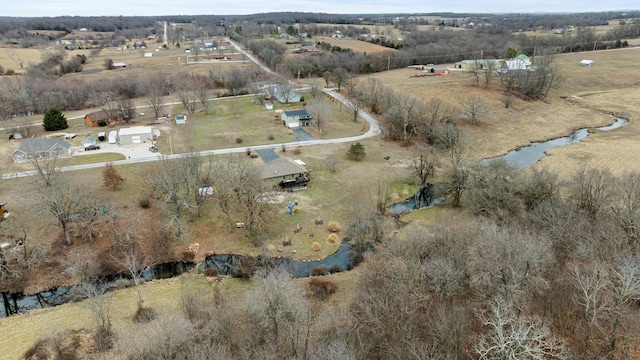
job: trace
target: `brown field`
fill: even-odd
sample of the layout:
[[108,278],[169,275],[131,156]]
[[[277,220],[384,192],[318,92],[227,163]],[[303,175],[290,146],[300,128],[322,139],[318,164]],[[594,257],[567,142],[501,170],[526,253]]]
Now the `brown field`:
[[[481,125],[471,129],[472,137],[471,144],[473,155],[479,159],[496,156],[535,141],[542,141],[570,134],[573,130],[584,127],[595,127],[607,124],[613,121],[607,114],[612,113],[618,114],[630,120],[631,124],[625,128],[607,133],[596,133],[580,144],[561,148],[550,151],[550,155],[537,165],[549,167],[565,178],[578,166],[584,165],[587,159],[594,165],[607,167],[616,172],[631,170],[640,171],[640,162],[633,161],[633,154],[637,154],[640,137],[640,129],[635,123],[640,117],[640,108],[635,100],[639,95],[640,73],[634,68],[635,60],[640,54],[640,48],[630,48],[617,50],[566,54],[558,56],[554,63],[561,72],[563,79],[545,101],[529,102],[517,99],[508,110],[501,103],[501,92],[496,88],[500,81],[494,80],[493,88],[487,89],[474,87],[470,73],[454,72],[446,76],[412,78],[419,70],[405,69],[371,75],[395,90],[405,93],[411,92],[426,100],[437,96],[455,106],[461,106],[466,95],[475,94],[484,98],[490,109]],[[577,66],[581,59],[593,59],[597,65],[587,68]],[[617,141],[603,143],[610,138]]]

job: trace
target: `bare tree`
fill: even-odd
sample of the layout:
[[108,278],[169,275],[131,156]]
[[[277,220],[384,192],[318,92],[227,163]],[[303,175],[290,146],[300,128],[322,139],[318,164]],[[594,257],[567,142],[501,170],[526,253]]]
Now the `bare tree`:
[[177,90],[179,98],[184,108],[192,117],[195,113],[198,100],[197,83],[194,77],[188,74],[183,74],[179,76],[179,81]]
[[50,186],[43,186],[38,189],[43,205],[55,218],[58,224],[62,228],[65,238],[65,242],[68,246],[72,244],[69,232],[69,224],[74,221],[79,220],[81,210],[84,198],[88,192],[82,187],[72,186],[70,180],[64,176],[60,175],[52,182]]
[[620,180],[617,187],[620,191],[618,196],[612,208],[613,212],[618,223],[625,232],[630,240],[631,245],[637,248],[640,244],[640,174],[634,172],[626,175]]
[[310,315],[310,306],[305,296],[304,289],[291,278],[289,274],[279,269],[255,278],[256,285],[246,293],[245,306],[253,321],[266,335],[281,355],[289,354],[295,358],[300,357],[306,353],[309,333],[305,331],[305,325]]
[[474,348],[480,359],[565,359],[566,357],[563,343],[555,338],[546,326],[539,319],[532,317],[518,316],[511,304],[499,298],[492,301],[490,314],[481,316],[481,320],[487,329],[480,337]]
[[230,96],[235,96],[240,95],[245,88],[247,84],[247,78],[245,72],[237,67],[234,67],[225,74],[224,79],[224,85],[228,92]]
[[582,167],[575,172],[573,176],[569,196],[578,209],[582,210],[593,217],[607,210],[612,204],[614,193],[614,179],[610,172],[600,169]]
[[480,120],[481,117],[485,115],[486,110],[486,106],[484,102],[480,97],[476,96],[470,96],[465,100],[462,108],[470,123],[473,125],[477,124]]
[[414,147],[414,152],[416,156],[413,160],[412,165],[412,170],[415,176],[418,177],[420,189],[424,188],[428,183],[429,179],[433,177],[435,173],[435,169],[437,165],[436,158],[429,150],[428,148],[422,145],[418,145]]
[[137,113],[136,108],[132,100],[128,98],[120,98],[118,101],[118,111],[125,123],[128,124],[135,118]]
[[145,99],[146,103],[154,113],[155,117],[158,118],[159,117],[163,102],[163,98],[167,91],[163,80],[159,77],[152,77],[142,81],[144,81],[142,87],[145,93]]
[[317,97],[310,100],[307,108],[311,114],[313,118],[313,123],[317,133],[322,133],[326,128],[327,124],[330,120],[331,116],[331,108],[329,103],[322,97]]
[[337,91],[340,92],[341,90],[342,85],[344,85],[348,79],[350,77],[348,71],[341,67],[337,67],[331,71],[331,78],[337,87]]
[[188,193],[184,187],[182,170],[178,161],[173,160],[167,157],[163,157],[160,161],[158,161],[149,167],[148,176],[149,185],[153,189],[155,197],[163,201],[165,208],[171,219],[169,224],[175,226],[176,235],[180,237],[184,236],[183,213],[189,208],[188,197]]

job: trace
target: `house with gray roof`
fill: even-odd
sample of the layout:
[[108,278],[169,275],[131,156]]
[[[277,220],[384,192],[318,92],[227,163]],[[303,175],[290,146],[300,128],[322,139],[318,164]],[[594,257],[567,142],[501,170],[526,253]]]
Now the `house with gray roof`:
[[303,162],[301,161],[285,157],[280,157],[261,166],[257,169],[259,177],[263,180],[270,183],[274,186],[282,188],[305,187],[310,180],[308,172]]
[[54,158],[67,157],[71,156],[72,150],[72,146],[66,138],[62,137],[60,138],[26,139],[20,142],[19,148],[14,151],[12,155],[14,162],[23,162],[35,158]]

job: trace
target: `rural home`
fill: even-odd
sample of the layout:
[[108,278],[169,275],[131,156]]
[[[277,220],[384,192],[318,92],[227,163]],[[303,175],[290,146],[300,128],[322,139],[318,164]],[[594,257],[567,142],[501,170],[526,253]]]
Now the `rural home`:
[[119,130],[118,137],[121,145],[138,144],[143,143],[147,141],[151,141],[153,138],[153,128],[148,126],[141,126],[139,127],[123,128]]
[[520,54],[513,59],[505,60],[502,64],[500,70],[502,72],[512,71],[519,70],[527,70],[531,66],[531,62],[528,56],[524,55],[525,54]]
[[34,158],[44,158],[67,157],[71,156],[72,147],[68,140],[63,137],[59,138],[28,139],[21,141],[19,148],[14,151],[12,155],[14,162],[22,162]]
[[310,113],[305,109],[298,110],[293,110],[283,111],[281,114],[281,118],[282,124],[289,128],[293,128],[298,127],[307,126],[311,124],[313,119]]
[[273,98],[277,99],[281,103],[286,103],[299,102],[301,101],[301,97],[295,90],[291,89],[286,89],[277,84],[273,84],[269,89],[269,95]]
[[280,157],[263,165],[258,168],[258,173],[261,179],[269,183],[275,187],[286,188],[305,188],[310,179],[308,172],[305,166],[304,162],[285,157]]
[[119,117],[117,116],[110,118],[105,111],[98,111],[85,115],[84,121],[87,126],[94,127],[110,125],[119,121]]
[[446,75],[450,73],[450,69],[446,66],[434,66],[430,69],[430,73],[437,75]]

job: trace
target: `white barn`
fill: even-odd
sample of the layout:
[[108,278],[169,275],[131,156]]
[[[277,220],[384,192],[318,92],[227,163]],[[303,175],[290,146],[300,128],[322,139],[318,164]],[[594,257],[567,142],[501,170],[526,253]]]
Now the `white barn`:
[[120,144],[124,145],[133,144],[137,144],[144,143],[153,139],[153,128],[149,126],[141,126],[139,127],[123,128],[119,130],[118,136],[119,138]]

